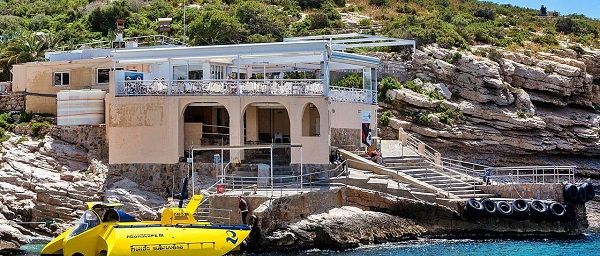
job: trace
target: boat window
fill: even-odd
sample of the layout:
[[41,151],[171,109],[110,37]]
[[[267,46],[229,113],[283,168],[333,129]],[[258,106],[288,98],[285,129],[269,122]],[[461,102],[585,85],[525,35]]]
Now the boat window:
[[86,210],[83,214],[81,218],[80,218],[76,227],[69,235],[69,237],[73,237],[78,235],[100,224],[100,221],[98,215],[94,212],[90,210]]

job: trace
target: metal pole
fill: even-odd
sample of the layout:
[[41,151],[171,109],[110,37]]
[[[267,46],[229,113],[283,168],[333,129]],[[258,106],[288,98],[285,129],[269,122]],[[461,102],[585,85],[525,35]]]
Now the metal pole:
[[300,188],[303,189],[303,147],[300,147]]
[[[193,155],[194,151],[192,147],[191,151],[192,159],[191,157],[192,162],[191,160],[192,174],[192,195],[194,195],[195,188],[194,185],[195,181],[194,183],[194,159]],[[188,166],[189,168],[189,165]]]
[[270,150],[270,171],[271,189],[271,196],[273,196],[273,166],[274,168],[273,159],[273,145],[272,143]]
[[186,42],[186,27],[187,29],[186,20],[186,8],[187,0],[184,0],[183,7],[183,38],[185,44]]
[[224,161],[223,163],[224,155],[224,151],[225,150],[221,149],[221,154],[220,156],[222,172],[224,173]]

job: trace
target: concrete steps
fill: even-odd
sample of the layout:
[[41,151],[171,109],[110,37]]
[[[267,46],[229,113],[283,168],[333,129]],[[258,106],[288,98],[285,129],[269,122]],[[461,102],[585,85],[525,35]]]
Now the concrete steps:
[[[438,170],[431,164],[427,162],[422,158],[417,156],[410,156],[406,157],[389,157],[384,159],[385,167],[394,171],[401,172],[415,179],[428,184],[441,190],[440,193],[448,195],[453,198],[477,198],[494,196],[485,193],[474,186],[481,182],[476,178],[463,175],[446,170],[442,172]],[[431,195],[425,195],[430,199],[431,199]],[[436,201],[435,194],[433,200]]]

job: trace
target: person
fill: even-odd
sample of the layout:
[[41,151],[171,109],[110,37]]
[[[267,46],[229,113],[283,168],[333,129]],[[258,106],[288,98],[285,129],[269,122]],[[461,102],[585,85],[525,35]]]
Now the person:
[[239,200],[238,206],[240,210],[241,214],[242,222],[245,226],[247,223],[247,216],[249,211],[248,208],[248,204],[246,200],[241,197],[243,196],[238,196],[238,202]]
[[373,145],[368,146],[366,150],[366,153],[370,160],[371,160],[376,163],[381,164],[383,164],[383,159],[380,151],[375,144],[371,144]]

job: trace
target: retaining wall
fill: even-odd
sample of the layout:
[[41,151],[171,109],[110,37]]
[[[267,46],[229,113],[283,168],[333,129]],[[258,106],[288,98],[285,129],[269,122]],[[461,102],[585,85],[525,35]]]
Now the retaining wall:
[[26,94],[22,93],[9,92],[5,94],[0,94],[0,110],[3,111],[25,111],[25,95]]
[[563,189],[564,185],[559,183],[548,183],[544,184],[503,184],[491,185],[479,186],[478,188],[488,194],[496,194],[503,198],[515,198],[538,199],[546,200],[547,199],[562,202],[564,201],[563,194]]

